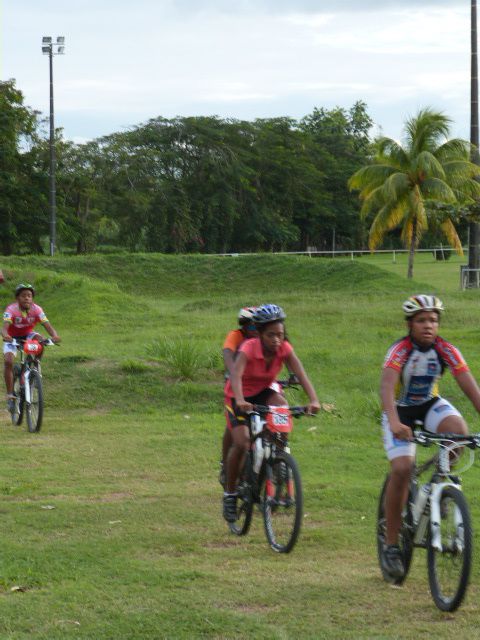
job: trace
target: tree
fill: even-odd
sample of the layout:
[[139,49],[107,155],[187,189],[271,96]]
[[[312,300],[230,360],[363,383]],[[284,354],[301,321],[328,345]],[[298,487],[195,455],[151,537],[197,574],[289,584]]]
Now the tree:
[[[379,246],[387,232],[401,225],[402,229],[402,239],[409,250],[407,278],[412,278],[414,254],[422,235],[428,229],[427,202],[432,201],[445,204],[468,204],[480,196],[480,186],[474,177],[480,175],[480,168],[470,161],[470,143],[460,139],[447,139],[451,120],[445,115],[430,108],[419,110],[417,115],[407,120],[405,127],[405,140],[404,147],[391,138],[381,137],[376,144],[376,153],[372,163],[359,169],[348,181],[350,189],[359,191],[362,202],[361,215],[364,219],[371,214],[375,215],[369,233],[369,246],[372,251]],[[439,224],[447,240],[458,252],[462,253],[461,244],[451,218],[447,217]]]

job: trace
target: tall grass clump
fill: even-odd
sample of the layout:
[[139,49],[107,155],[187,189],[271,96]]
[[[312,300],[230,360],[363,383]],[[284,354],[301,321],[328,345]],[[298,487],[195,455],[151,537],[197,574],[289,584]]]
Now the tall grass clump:
[[184,380],[193,380],[198,377],[202,369],[215,369],[219,359],[218,355],[209,350],[203,349],[190,339],[183,338],[173,339],[163,338],[152,343],[147,349],[148,356],[167,365],[172,376]]

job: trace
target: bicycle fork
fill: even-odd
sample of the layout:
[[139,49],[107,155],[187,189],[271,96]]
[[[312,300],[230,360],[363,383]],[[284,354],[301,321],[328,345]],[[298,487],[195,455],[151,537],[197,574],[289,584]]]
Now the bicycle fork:
[[[447,483],[432,484],[432,491],[430,497],[430,516],[431,538],[431,545],[437,551],[442,552],[443,550],[440,527],[441,515],[441,511],[440,500],[443,489],[446,487],[452,486],[461,491],[461,486],[457,484]],[[464,540],[463,531],[463,522],[460,511],[456,505],[454,505],[454,520],[455,534],[454,545],[456,550],[460,552],[463,551]]]

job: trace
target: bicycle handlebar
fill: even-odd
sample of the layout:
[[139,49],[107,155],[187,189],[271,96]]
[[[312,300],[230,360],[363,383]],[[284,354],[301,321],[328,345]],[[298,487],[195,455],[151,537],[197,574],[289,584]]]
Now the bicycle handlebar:
[[[294,406],[292,407],[287,407],[289,410],[292,417],[298,418],[303,415],[312,415],[307,413],[308,406]],[[271,412],[275,407],[254,404],[252,413],[256,413],[262,416],[264,416]]]
[[418,429],[413,431],[414,441],[416,443],[426,447],[435,442],[438,443],[444,441],[448,441],[463,444],[471,449],[480,448],[480,433],[465,435],[454,433],[435,433]]

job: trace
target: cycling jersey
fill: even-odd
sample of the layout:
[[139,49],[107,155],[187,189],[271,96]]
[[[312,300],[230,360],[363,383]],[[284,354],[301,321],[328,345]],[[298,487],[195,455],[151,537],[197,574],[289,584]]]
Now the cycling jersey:
[[239,329],[233,330],[228,333],[225,338],[223,346],[223,349],[229,349],[235,353],[239,347],[245,339],[243,332]]
[[[260,338],[253,338],[247,340],[240,346],[238,351],[244,353],[247,359],[246,364],[242,378],[242,385],[244,397],[253,396],[270,387],[281,370],[286,359],[293,351],[293,347],[286,341],[283,342],[275,354],[268,368],[267,369]],[[225,397],[233,397],[233,392],[230,380],[228,380],[225,387]]]
[[438,387],[438,382],[447,366],[451,372],[455,376],[465,371],[469,371],[469,367],[458,349],[438,336],[429,347],[421,347],[414,343],[408,335],[393,344],[388,351],[384,363],[384,368],[392,368],[401,372],[399,383],[396,390],[396,402],[398,406],[406,406],[419,405],[439,396]]
[[12,337],[21,337],[30,334],[38,322],[43,324],[49,321],[43,310],[39,305],[32,303],[29,310],[27,311],[22,310],[17,302],[14,302],[5,309],[3,316],[3,321],[9,323],[8,334]]

